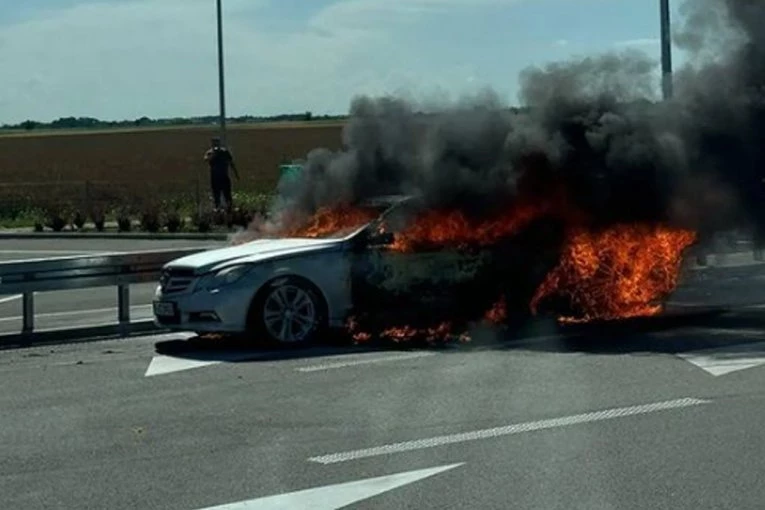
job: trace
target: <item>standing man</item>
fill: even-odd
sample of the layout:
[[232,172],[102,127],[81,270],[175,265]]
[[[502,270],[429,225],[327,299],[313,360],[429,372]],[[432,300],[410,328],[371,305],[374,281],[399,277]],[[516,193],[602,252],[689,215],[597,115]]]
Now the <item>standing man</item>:
[[221,196],[225,200],[227,209],[230,214],[232,208],[232,191],[231,182],[229,174],[229,164],[234,173],[236,179],[239,180],[239,174],[230,151],[225,147],[221,145],[221,139],[216,137],[211,139],[211,148],[206,152],[204,157],[210,166],[211,186],[216,210],[221,209]]

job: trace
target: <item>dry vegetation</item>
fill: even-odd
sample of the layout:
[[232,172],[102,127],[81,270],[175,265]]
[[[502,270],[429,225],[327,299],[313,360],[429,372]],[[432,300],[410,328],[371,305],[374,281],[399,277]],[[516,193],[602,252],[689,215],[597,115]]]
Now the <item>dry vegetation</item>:
[[[202,156],[218,129],[213,127],[191,127],[103,131],[83,131],[9,134],[0,137],[0,218],[8,220],[32,214],[50,216],[52,211],[62,211],[63,215],[70,216],[79,211],[88,216],[103,214],[114,216],[120,211],[138,216],[150,203],[150,208],[193,210],[198,197],[204,204],[208,203],[209,182],[208,171]],[[340,147],[342,123],[292,122],[279,124],[230,126],[228,143],[234,154],[242,179],[235,187],[242,196],[272,192],[277,180],[279,164],[304,157],[312,148],[321,147],[336,149]]]

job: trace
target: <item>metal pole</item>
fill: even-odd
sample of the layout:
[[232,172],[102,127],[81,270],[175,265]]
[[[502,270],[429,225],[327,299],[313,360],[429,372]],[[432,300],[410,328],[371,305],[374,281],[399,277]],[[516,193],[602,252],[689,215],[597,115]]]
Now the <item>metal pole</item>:
[[662,70],[662,82],[663,98],[668,101],[673,95],[672,58],[671,20],[670,19],[670,7],[669,0],[660,0],[661,34],[661,48]]
[[34,332],[34,292],[25,292],[22,299],[23,317],[23,326],[22,333],[24,338],[30,339]]
[[130,292],[129,285],[125,284],[118,285],[118,318],[120,335],[124,337],[128,335],[130,326]]
[[217,0],[217,28],[218,50],[219,85],[220,119],[220,137],[223,145],[226,146],[226,112],[225,95],[224,62],[223,37],[222,1],[223,0]]

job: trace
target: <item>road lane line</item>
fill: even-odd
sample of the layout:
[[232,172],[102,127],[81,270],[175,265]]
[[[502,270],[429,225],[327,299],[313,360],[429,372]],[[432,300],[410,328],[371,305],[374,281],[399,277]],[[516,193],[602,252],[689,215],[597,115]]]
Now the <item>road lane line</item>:
[[84,250],[0,250],[0,254],[44,254],[48,253],[53,254],[87,254],[94,253],[92,254],[105,253],[103,250],[94,251]]
[[409,451],[426,449],[445,445],[518,434],[527,432],[564,427],[584,423],[602,421],[631,416],[702,405],[710,403],[712,401],[693,398],[683,398],[674,400],[611,409],[538,421],[514,424],[506,426],[494,428],[396,443],[369,448],[311,457],[307,461],[326,465]]
[[[94,309],[74,311],[43,313],[35,313],[35,319],[50,317],[62,317],[102,313],[113,312],[117,312],[118,308],[116,307],[110,308]],[[136,305],[130,308],[131,313],[146,310],[151,310],[153,305]],[[23,320],[23,316],[12,317],[0,318],[0,323],[6,322],[19,321]]]
[[306,373],[329,370],[376,363],[380,363],[405,360],[421,358],[435,355],[438,353],[430,352],[419,352],[412,353],[358,360],[346,361],[299,367],[295,370]]
[[19,295],[15,295],[7,297],[1,298],[0,299],[0,304],[2,304],[17,300],[23,297],[20,293]]

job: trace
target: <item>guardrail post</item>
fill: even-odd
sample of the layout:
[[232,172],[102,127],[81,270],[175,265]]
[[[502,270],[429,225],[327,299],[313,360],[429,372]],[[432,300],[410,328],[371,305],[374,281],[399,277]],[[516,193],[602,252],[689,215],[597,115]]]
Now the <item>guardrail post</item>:
[[118,286],[118,317],[120,333],[121,336],[127,336],[129,332],[130,318],[130,298],[129,285],[123,284]]
[[34,292],[25,292],[22,297],[23,317],[23,326],[22,333],[23,337],[28,338],[32,336],[34,332]]

